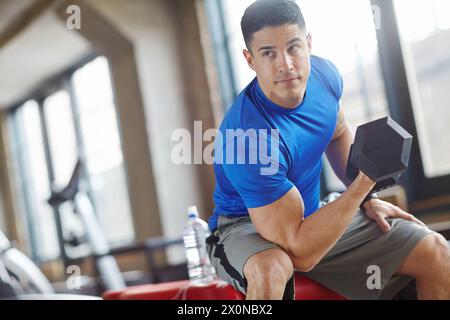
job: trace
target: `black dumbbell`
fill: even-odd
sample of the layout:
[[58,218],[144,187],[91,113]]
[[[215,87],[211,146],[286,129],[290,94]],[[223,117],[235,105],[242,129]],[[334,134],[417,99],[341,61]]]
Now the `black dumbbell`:
[[347,177],[354,181],[360,170],[373,180],[376,184],[371,193],[380,191],[390,187],[398,183],[400,176],[407,170],[412,144],[412,136],[390,117],[385,117],[365,124],[358,127],[356,132],[354,144],[351,146],[346,173]]

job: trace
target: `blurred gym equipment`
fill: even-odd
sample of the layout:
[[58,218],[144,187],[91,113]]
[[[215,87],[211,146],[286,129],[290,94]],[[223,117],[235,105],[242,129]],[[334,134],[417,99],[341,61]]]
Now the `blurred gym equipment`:
[[37,293],[42,294],[53,294],[54,292],[53,288],[45,276],[41,271],[27,256],[17,249],[13,247],[5,235],[0,230],[0,282],[3,287],[0,291],[0,297],[6,297],[13,295]]
[[[109,290],[118,290],[127,287],[115,259],[110,253],[110,248],[102,230],[96,215],[91,201],[87,194],[83,189],[81,184],[83,165],[82,161],[78,160],[73,171],[71,178],[67,186],[60,190],[53,190],[48,202],[55,210],[62,204],[68,202],[72,203],[73,211],[80,219],[84,228],[86,237],[84,240],[89,244],[93,254],[96,268],[101,278],[104,289]],[[79,239],[73,238],[68,242],[74,245],[81,243]]]

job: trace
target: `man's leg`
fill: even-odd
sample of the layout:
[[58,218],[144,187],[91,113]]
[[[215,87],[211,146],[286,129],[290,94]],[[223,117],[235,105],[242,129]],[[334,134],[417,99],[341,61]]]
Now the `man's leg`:
[[450,249],[447,241],[444,237],[437,233],[433,233],[428,235],[421,239],[408,257],[398,270],[397,273],[414,277],[416,281],[418,295],[418,299],[450,299]]
[[247,281],[247,291],[246,300],[258,300],[262,299],[269,300],[282,300],[287,282],[289,281],[293,274],[293,265],[289,256],[281,249],[277,249],[268,249],[254,255],[248,259],[244,266],[244,274]]

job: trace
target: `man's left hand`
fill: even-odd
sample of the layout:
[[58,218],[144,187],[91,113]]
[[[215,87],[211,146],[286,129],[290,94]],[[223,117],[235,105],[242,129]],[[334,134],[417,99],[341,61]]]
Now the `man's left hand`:
[[404,211],[398,207],[388,202],[378,199],[373,199],[368,201],[364,205],[365,213],[368,218],[376,222],[379,226],[383,232],[389,232],[391,228],[389,224],[386,220],[386,218],[399,218],[411,221],[416,223],[422,226],[426,227],[426,225],[411,214]]

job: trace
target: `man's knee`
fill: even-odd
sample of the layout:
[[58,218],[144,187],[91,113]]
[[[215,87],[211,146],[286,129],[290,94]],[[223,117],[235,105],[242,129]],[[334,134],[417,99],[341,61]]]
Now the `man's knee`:
[[425,248],[427,249],[425,254],[429,261],[433,263],[437,266],[450,262],[450,249],[447,240],[441,235],[437,233],[434,233],[427,237],[426,241],[427,241]]
[[431,273],[438,269],[450,264],[450,249],[447,240],[441,235],[437,233],[432,233],[423,238],[416,247],[414,251],[414,261],[413,272],[415,276],[428,276],[433,275],[429,273]]
[[268,249],[257,254],[248,259],[248,260],[244,267],[244,274],[249,284],[253,284],[261,286],[265,285],[268,286],[279,284],[285,285],[292,276],[294,271],[292,262],[289,256],[281,249]]

